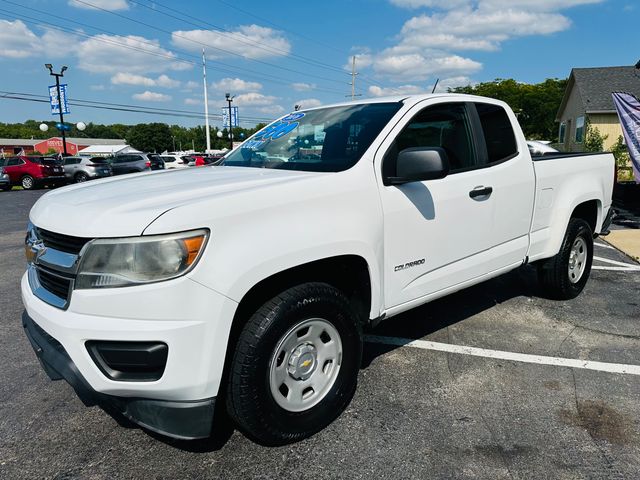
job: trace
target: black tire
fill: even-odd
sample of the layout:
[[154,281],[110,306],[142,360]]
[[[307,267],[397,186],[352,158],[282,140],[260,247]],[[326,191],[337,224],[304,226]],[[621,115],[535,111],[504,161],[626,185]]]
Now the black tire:
[[29,175],[26,175],[21,178],[21,185],[24,190],[31,190],[35,188],[36,186],[34,178]]
[[74,178],[75,183],[81,183],[85,182],[89,180],[89,176],[84,172],[80,172],[76,174]]
[[[362,340],[361,329],[347,299],[341,291],[325,283],[307,283],[289,289],[268,301],[253,314],[241,332],[234,350],[230,367],[226,400],[227,411],[241,431],[254,440],[264,445],[283,445],[304,439],[323,429],[342,413],[349,403],[355,391],[362,355]],[[302,321],[318,317],[331,324],[339,334],[342,345],[342,361],[332,386],[318,403],[303,411],[291,412],[277,404],[270,386],[270,364],[276,348],[287,333]]]
[[[573,299],[581,293],[587,283],[591,269],[593,257],[593,233],[588,223],[580,218],[571,218],[568,225],[559,253],[539,266],[539,281],[546,294],[550,298],[562,300]],[[572,248],[580,237],[587,249],[584,264],[584,269],[581,274],[575,273],[570,273],[569,268]]]

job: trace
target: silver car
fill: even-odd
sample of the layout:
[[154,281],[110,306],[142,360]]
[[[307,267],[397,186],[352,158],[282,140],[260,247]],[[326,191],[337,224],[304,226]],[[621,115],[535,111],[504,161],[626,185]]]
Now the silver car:
[[80,183],[92,179],[113,176],[112,168],[107,159],[100,157],[64,157],[64,171],[68,182],[73,183]]

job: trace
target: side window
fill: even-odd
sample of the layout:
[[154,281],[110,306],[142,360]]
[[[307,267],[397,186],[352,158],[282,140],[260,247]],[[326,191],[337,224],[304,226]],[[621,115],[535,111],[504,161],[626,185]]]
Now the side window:
[[129,155],[122,155],[117,157],[116,158],[116,162],[114,163],[124,163],[132,161]]
[[66,157],[64,160],[64,164],[67,165],[72,165],[80,163],[80,159],[76,157]]
[[516,140],[512,125],[505,110],[501,106],[483,103],[477,103],[475,104],[481,125],[487,150],[489,164],[503,161],[516,155],[518,151]]
[[407,148],[420,147],[441,147],[447,154],[450,165],[450,172],[454,173],[474,168],[477,164],[470,119],[464,103],[446,103],[427,107],[413,117],[396,138],[395,142],[385,158],[383,167],[385,176],[395,176],[395,165],[398,153]]
[[577,143],[582,143],[584,139],[585,123],[585,118],[586,117],[582,116],[576,119],[575,141]]
[[10,158],[7,163],[7,166],[18,166],[23,164],[24,162],[19,158]]

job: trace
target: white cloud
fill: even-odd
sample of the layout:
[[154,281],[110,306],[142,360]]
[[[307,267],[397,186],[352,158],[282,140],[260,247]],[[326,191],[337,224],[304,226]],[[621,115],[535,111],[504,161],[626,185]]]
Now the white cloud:
[[[424,10],[406,22],[396,38],[396,44],[378,52],[371,52],[364,47],[356,47],[365,53],[357,70],[366,69],[368,62],[378,77],[397,82],[418,81],[440,77],[469,79],[469,76],[482,68],[482,63],[468,56],[468,52],[489,52],[499,50],[503,43],[515,38],[527,36],[544,36],[564,31],[571,27],[571,20],[560,12],[570,7],[600,3],[606,0],[388,0],[393,4],[400,7]],[[381,93],[374,88],[369,94]]]
[[188,81],[185,85],[185,89],[186,91],[190,91],[200,87],[202,84],[198,82],[192,81]]
[[125,71],[134,74],[141,74],[158,73],[169,70],[185,70],[192,66],[176,60],[174,53],[161,47],[159,41],[133,35],[123,36],[100,34],[79,43],[76,47],[78,58],[79,68],[90,72],[114,74]]
[[388,77],[394,80],[423,80],[432,77],[436,77],[440,75],[457,75],[475,72],[481,69],[482,65],[474,60],[456,55],[439,52],[397,54],[392,50],[382,54],[376,61],[373,68],[378,73]]
[[256,111],[260,113],[273,116],[277,116],[285,112],[286,111],[282,106],[275,104],[271,105],[257,108]]
[[234,102],[238,105],[245,105],[254,107],[263,106],[269,106],[273,105],[277,102],[278,98],[274,96],[270,96],[255,92],[251,92],[235,96]]
[[294,104],[302,106],[300,107],[305,109],[318,107],[322,105],[324,103],[318,99],[312,98],[308,98],[306,99],[299,100]]
[[76,0],[69,0],[68,4],[71,6],[84,9],[93,9],[95,8],[88,4],[96,5],[95,6],[109,11],[126,10],[130,7],[126,0],[88,0],[84,3]]
[[416,85],[404,85],[393,87],[382,87],[373,85],[369,87],[368,91],[371,96],[378,97],[401,95],[407,94],[407,95],[423,93],[427,93],[426,88]]
[[132,98],[136,100],[154,102],[166,102],[171,100],[173,98],[169,95],[149,91],[145,91],[145,92],[132,95]]
[[233,94],[235,92],[245,92],[258,90],[262,90],[262,84],[256,82],[246,81],[239,78],[223,78],[222,80],[213,83],[212,86],[215,90],[229,92]]
[[35,34],[20,20],[10,21],[4,20],[0,20],[0,57],[17,58],[24,58],[32,56],[38,52],[41,45],[40,38]]
[[93,91],[102,91],[106,90],[106,89],[105,85],[99,84],[94,84],[96,85],[92,85],[88,88]]
[[205,49],[208,58],[220,58],[237,55],[247,58],[256,59],[271,57],[286,56],[291,52],[291,46],[289,42],[279,31],[253,24],[240,26],[235,31],[227,32],[212,30],[173,31],[172,36],[172,43],[176,46],[183,49],[200,52],[203,46],[211,46]]
[[121,72],[111,77],[111,83],[117,85],[126,85],[149,86],[155,86],[155,81],[151,78],[145,77],[140,75],[128,73],[123,73]]
[[299,82],[295,82],[297,83],[292,83],[291,86],[294,90],[299,91],[309,91],[314,89],[318,86],[315,84]]
[[203,105],[203,100],[199,99],[190,98],[186,98],[184,101],[184,104],[189,105]]

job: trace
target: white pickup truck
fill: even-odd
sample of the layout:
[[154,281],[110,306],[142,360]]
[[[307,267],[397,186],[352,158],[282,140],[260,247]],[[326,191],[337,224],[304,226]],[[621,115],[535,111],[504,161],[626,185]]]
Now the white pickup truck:
[[367,100],[291,113],[263,129],[226,157],[222,166],[137,174],[66,187],[42,195],[31,211],[26,241],[27,271],[22,280],[25,331],[50,378],[67,380],[86,404],[109,407],[150,430],[179,439],[207,438],[214,426],[214,412],[226,412],[246,435],[262,444],[275,445],[300,440],[322,429],[344,411],[354,393],[361,359],[363,327],[527,264],[536,263],[544,289],[555,298],[570,299],[581,293],[590,273],[594,237],[606,232],[610,220],[615,161],[611,154],[546,156],[532,159],[514,113],[501,101],[464,95],[439,94]]

